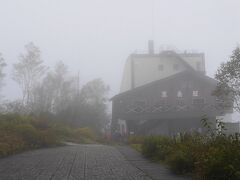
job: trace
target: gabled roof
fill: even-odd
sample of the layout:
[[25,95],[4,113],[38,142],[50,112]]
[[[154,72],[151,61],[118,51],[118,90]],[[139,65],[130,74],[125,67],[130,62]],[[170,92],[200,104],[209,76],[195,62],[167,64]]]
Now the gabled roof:
[[184,75],[187,75],[191,77],[195,77],[205,81],[205,82],[216,86],[218,81],[208,76],[202,74],[196,71],[189,69],[184,71],[178,73],[171,76],[166,77],[166,78],[154,81],[149,83],[142,86],[137,87],[133,89],[126,91],[122,93],[118,94],[111,98],[111,100],[112,100],[119,97],[135,92],[140,90],[154,85],[160,83],[168,81]]

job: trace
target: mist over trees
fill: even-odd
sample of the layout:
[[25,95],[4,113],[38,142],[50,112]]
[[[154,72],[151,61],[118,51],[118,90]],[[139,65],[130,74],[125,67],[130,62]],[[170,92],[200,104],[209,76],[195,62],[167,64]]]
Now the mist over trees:
[[3,85],[3,80],[5,76],[5,74],[3,70],[4,70],[4,68],[6,65],[5,61],[1,53],[0,54],[0,90]]
[[233,51],[232,55],[230,57],[229,61],[226,62],[221,64],[216,73],[215,77],[218,81],[217,90],[216,88],[215,95],[216,95],[224,101],[228,101],[224,103],[226,107],[227,106],[232,107],[232,102],[234,102],[234,109],[240,112],[240,63],[240,48],[236,47]]
[[[100,131],[109,120],[109,116],[107,112],[107,106],[109,87],[100,79],[95,79],[80,86],[78,75],[74,76],[70,73],[67,65],[61,61],[57,62],[53,69],[47,67],[41,57],[41,50],[31,42],[25,46],[26,53],[20,54],[17,62],[13,66],[12,78],[20,87],[22,91],[22,97],[14,101],[8,102],[2,105],[2,112],[7,113],[15,113],[58,120],[58,121],[70,124],[71,126],[82,127],[88,127],[93,129],[96,131]],[[0,53],[0,81],[1,83],[4,76],[3,69],[6,64]]]
[[13,65],[13,79],[18,83],[22,90],[22,105],[25,106],[30,112],[33,102],[34,98],[33,95],[34,89],[40,79],[44,74],[47,68],[43,65],[43,61],[41,59],[41,54],[39,49],[40,48],[36,47],[32,42],[26,45],[25,44],[26,54],[20,54],[19,58],[17,63]]

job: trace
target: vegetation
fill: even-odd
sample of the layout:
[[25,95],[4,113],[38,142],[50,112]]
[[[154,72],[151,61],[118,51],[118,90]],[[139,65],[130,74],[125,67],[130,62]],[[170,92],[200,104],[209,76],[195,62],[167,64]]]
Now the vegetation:
[[64,142],[69,141],[79,143],[95,143],[98,141],[98,137],[91,128],[74,128],[70,126],[60,122],[53,120],[40,119],[30,116],[26,116],[15,114],[8,114],[6,115],[0,115],[0,157],[12,154],[26,150],[45,147],[50,147],[60,145]]
[[[100,79],[94,79],[81,86],[79,81],[80,77],[69,74],[68,67],[62,62],[57,62],[55,67],[52,69],[46,66],[41,57],[41,50],[31,42],[26,45],[25,48],[26,52],[21,54],[20,55],[17,63],[13,64],[13,72],[12,77],[18,84],[22,92],[22,97],[13,101],[9,101],[1,104],[0,113],[6,114],[7,113],[17,113],[23,115],[33,115],[37,117],[44,115],[44,117],[56,120],[78,128],[89,127],[98,133],[109,123],[109,117],[107,111],[107,96],[110,88]],[[5,65],[6,65],[0,53],[0,86],[4,75],[3,70]]]
[[20,54],[18,63],[14,64],[13,67],[13,79],[18,83],[22,90],[22,104],[28,107],[29,108],[31,108],[30,104],[32,103],[34,97],[33,96],[33,89],[35,88],[36,84],[44,74],[46,70],[46,68],[43,64],[43,62],[41,58],[41,53],[38,47],[36,47],[32,42],[26,45],[25,44],[26,54]]
[[2,83],[4,76],[5,78],[5,75],[3,71],[3,70],[6,65],[4,58],[3,59],[1,52],[0,55],[0,89],[2,86],[3,81]]
[[[62,62],[57,62],[55,67],[51,70],[51,68],[47,67],[41,57],[41,50],[31,42],[25,46],[26,53],[21,53],[17,61],[13,66],[13,72],[12,77],[17,83],[21,89],[22,98],[11,101],[4,101],[0,102],[0,157],[16,153],[25,150],[59,145],[67,141],[78,143],[95,143],[98,141],[104,142],[104,139],[101,138],[104,127],[109,123],[109,119],[107,111],[107,95],[110,88],[100,79],[95,79],[81,86],[79,82],[79,76],[74,76],[69,74],[67,66]],[[4,69],[6,63],[0,52],[0,89],[5,76]]]
[[234,109],[238,111],[240,111],[240,91],[239,87],[240,81],[240,49],[238,46],[233,52],[233,53],[230,58],[230,60],[224,63],[222,63],[220,67],[219,67],[215,76],[218,81],[218,85],[216,91],[213,93],[217,96],[222,100],[225,101],[224,106],[227,107],[232,107],[232,102],[234,102]]
[[142,144],[144,143],[145,139],[145,137],[143,136],[135,136],[133,135],[129,137],[128,140],[128,145],[129,143],[131,147],[140,152],[142,152]]
[[[136,146],[132,140],[129,141],[134,144],[133,147],[137,147],[141,146],[141,151],[143,155],[155,161],[160,161],[168,165],[173,172],[180,174],[193,174],[196,179],[240,179],[240,135],[238,134],[228,136],[220,132],[221,123],[216,129],[211,128],[205,118],[202,123],[204,124],[207,129],[207,134],[191,133],[193,134],[182,134],[178,136],[174,137],[153,136],[141,138],[136,142],[140,143]],[[134,137],[133,139],[137,139],[139,138]]]

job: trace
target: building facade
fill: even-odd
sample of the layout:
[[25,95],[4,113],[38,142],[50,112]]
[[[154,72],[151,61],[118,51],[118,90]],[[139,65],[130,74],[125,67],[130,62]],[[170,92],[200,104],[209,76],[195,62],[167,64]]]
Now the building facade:
[[149,49],[149,54],[133,54],[127,59],[122,81],[120,93],[112,98],[112,126],[113,132],[117,132],[122,135],[133,134],[153,134],[172,135],[179,132],[194,131],[202,131],[201,119],[205,116],[211,121],[215,122],[216,116],[223,116],[227,111],[221,107],[223,102],[217,99],[213,94],[217,84],[217,81],[205,75],[205,65],[204,54],[201,53],[187,54],[188,53],[178,54],[172,51],[165,51],[155,55],[153,50]]

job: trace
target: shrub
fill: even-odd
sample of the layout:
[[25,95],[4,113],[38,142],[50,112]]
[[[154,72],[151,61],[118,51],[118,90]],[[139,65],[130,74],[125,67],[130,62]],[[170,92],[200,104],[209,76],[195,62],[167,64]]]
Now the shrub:
[[133,136],[129,136],[128,141],[129,144],[143,144],[145,139],[145,137],[144,136],[140,136],[132,135]]
[[16,153],[24,150],[59,145],[63,141],[70,141],[80,143],[95,143],[97,139],[97,136],[93,130],[87,127],[75,129],[66,124],[57,121],[45,119],[46,118],[40,119],[29,116],[23,116],[16,114],[7,114],[5,115],[0,115],[0,157]]
[[38,147],[39,145],[40,135],[38,131],[37,133],[37,131],[32,125],[28,124],[23,124],[15,126],[15,133],[20,137],[21,137],[26,144],[27,145],[31,147]]
[[37,129],[41,130],[45,130],[51,128],[53,126],[53,122],[49,120],[45,119],[32,119],[31,121],[31,125],[32,125]]
[[8,155],[13,154],[22,150],[25,148],[25,142],[21,139],[23,138],[19,137],[16,135],[1,131],[0,134],[0,157]]
[[59,139],[57,134],[50,123],[44,128],[37,126],[37,121],[33,118],[29,116],[22,116],[15,114],[9,114],[5,115],[0,115],[0,157],[16,153],[24,150],[42,147],[45,147],[59,144]]
[[149,158],[153,158],[157,153],[158,137],[154,137],[152,136],[147,138],[146,138],[143,144],[142,149],[143,155],[144,155]]
[[193,159],[185,146],[183,144],[182,148],[181,146],[177,147],[176,145],[176,149],[172,151],[166,159],[167,163],[170,165],[170,169],[174,172],[178,174],[191,173],[193,171],[194,167],[194,163]]
[[98,139],[96,137],[96,135],[92,129],[87,127],[83,127],[85,128],[79,128],[74,131],[74,134],[76,138],[80,138],[83,137],[89,139],[94,140]]
[[165,137],[157,136],[145,137],[142,146],[142,152],[145,156],[154,160],[159,160],[164,162],[169,165],[170,169],[174,172],[179,174],[190,173],[194,173],[197,178],[209,180],[207,179],[240,179],[240,135],[235,135],[227,136],[223,134],[215,135],[212,136],[196,134],[184,134],[176,138]]
[[54,146],[60,144],[60,142],[56,134],[51,130],[43,130],[45,131],[40,131],[39,133],[40,137],[39,135],[40,139],[39,137],[39,146],[41,147],[45,147]]
[[56,136],[60,138],[61,139],[66,140],[72,137],[74,133],[73,130],[74,129],[72,129],[66,125],[58,124],[59,125],[54,125],[52,128],[52,129]]
[[239,140],[238,142],[236,138],[227,137],[223,136],[219,136],[214,139],[210,141],[208,146],[205,151],[201,153],[202,158],[199,156],[196,161],[197,162],[195,167],[197,176],[201,177],[205,177],[205,179],[239,179],[240,165],[240,142]]
[[134,149],[139,152],[142,152],[142,145],[140,144],[131,144],[130,146]]
[[145,138],[145,139],[143,143],[142,150],[142,151],[145,156],[156,160],[164,160],[166,157],[172,150],[173,141],[169,138],[168,137],[156,136],[152,136]]

